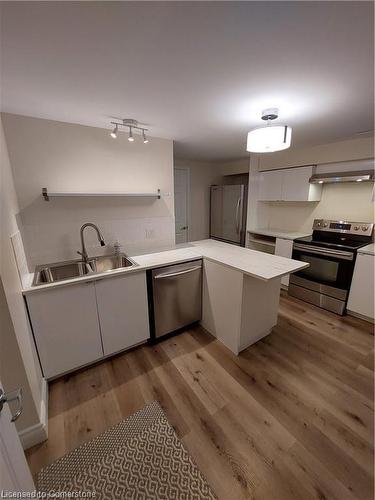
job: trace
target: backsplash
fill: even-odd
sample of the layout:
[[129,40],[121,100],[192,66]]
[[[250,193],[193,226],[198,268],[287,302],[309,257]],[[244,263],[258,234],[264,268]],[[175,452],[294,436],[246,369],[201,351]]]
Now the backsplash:
[[22,231],[30,272],[36,265],[79,258],[77,251],[81,249],[80,232],[81,225],[88,221],[97,224],[104,236],[106,246],[100,247],[95,231],[89,228],[85,229],[85,242],[88,253],[92,256],[113,253],[113,245],[117,240],[122,246],[122,250],[128,254],[133,255],[168,247],[174,244],[174,218],[167,216],[121,218],[115,217],[107,218],[96,211],[90,215],[85,213],[77,216],[76,220],[60,221],[56,224],[50,221],[41,223],[29,223],[22,221]]
[[258,202],[257,227],[262,227],[275,228],[294,231],[311,231],[313,220],[317,218],[336,219],[340,219],[363,222],[372,222],[374,218],[374,204],[372,200],[372,195],[374,187],[373,183],[350,183],[324,184],[321,202]]
[[[108,245],[100,248],[94,231],[87,229],[84,234],[89,254],[94,255],[113,252],[113,244],[118,240],[128,254],[135,254],[172,246],[175,242],[173,180],[173,140],[152,137],[146,146],[139,140],[131,144],[121,133],[115,142],[104,129],[8,114],[3,114],[3,121],[20,209],[18,216],[18,225],[22,235],[30,272],[36,265],[78,258],[77,252],[80,248],[80,226],[88,221],[99,225]],[[79,192],[154,192],[161,189],[161,199],[150,198],[100,197],[75,197],[53,198],[48,202],[42,198],[43,186],[50,191]]]

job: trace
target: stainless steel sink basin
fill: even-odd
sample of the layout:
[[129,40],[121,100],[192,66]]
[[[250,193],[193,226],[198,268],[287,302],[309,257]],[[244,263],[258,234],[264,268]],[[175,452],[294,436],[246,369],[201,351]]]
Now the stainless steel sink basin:
[[89,259],[87,264],[80,260],[68,261],[44,265],[45,266],[37,266],[34,275],[33,286],[56,282],[84,276],[91,275],[128,267],[136,266],[137,264],[124,254],[113,255],[94,257]]
[[94,273],[100,273],[113,270],[118,269],[135,266],[135,262],[128,257],[124,254],[114,255],[102,256],[89,259],[89,263]]

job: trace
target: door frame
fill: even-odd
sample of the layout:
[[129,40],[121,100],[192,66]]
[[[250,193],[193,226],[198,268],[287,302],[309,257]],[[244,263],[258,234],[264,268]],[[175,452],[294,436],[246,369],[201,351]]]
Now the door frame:
[[[182,170],[186,171],[187,175],[187,206],[186,223],[188,228],[186,232],[187,241],[185,242],[189,242],[190,226],[190,217],[191,199],[190,201],[191,195],[191,182],[190,175],[191,177],[190,169],[189,167],[177,166],[178,167],[174,167],[174,174],[176,170]],[[175,196],[175,189],[174,191],[174,198]],[[174,206],[176,206],[176,202],[175,201]],[[176,227],[175,229],[175,236],[176,234]]]
[[[15,425],[12,421],[12,416],[7,402],[3,404],[0,416],[0,468],[4,467],[7,475],[12,484],[10,486],[12,491],[23,492],[31,492],[35,491],[35,487],[31,472],[26,459]],[[4,390],[2,385],[0,379],[0,387]]]

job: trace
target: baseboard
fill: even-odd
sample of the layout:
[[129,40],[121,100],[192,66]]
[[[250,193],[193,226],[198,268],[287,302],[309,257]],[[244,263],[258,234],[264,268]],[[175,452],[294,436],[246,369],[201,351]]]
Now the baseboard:
[[261,333],[255,337],[253,338],[248,342],[240,345],[239,349],[239,353],[260,340],[271,333],[273,328],[276,325],[273,325],[273,327]]
[[47,381],[43,378],[42,387],[42,397],[40,411],[40,422],[23,430],[18,433],[24,450],[43,442],[48,438],[48,385]]
[[348,310],[346,311],[348,315],[361,319],[370,323],[374,324],[375,322],[374,318],[369,317],[353,311]]

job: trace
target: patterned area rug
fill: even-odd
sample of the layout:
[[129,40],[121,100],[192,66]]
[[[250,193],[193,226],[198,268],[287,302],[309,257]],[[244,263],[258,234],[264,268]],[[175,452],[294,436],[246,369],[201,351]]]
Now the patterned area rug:
[[64,456],[40,471],[37,477],[38,491],[51,493],[56,492],[81,492],[82,497],[111,500],[117,499],[146,500],[197,500],[216,499],[215,495],[170,425],[158,402],[153,402],[125,420]]

